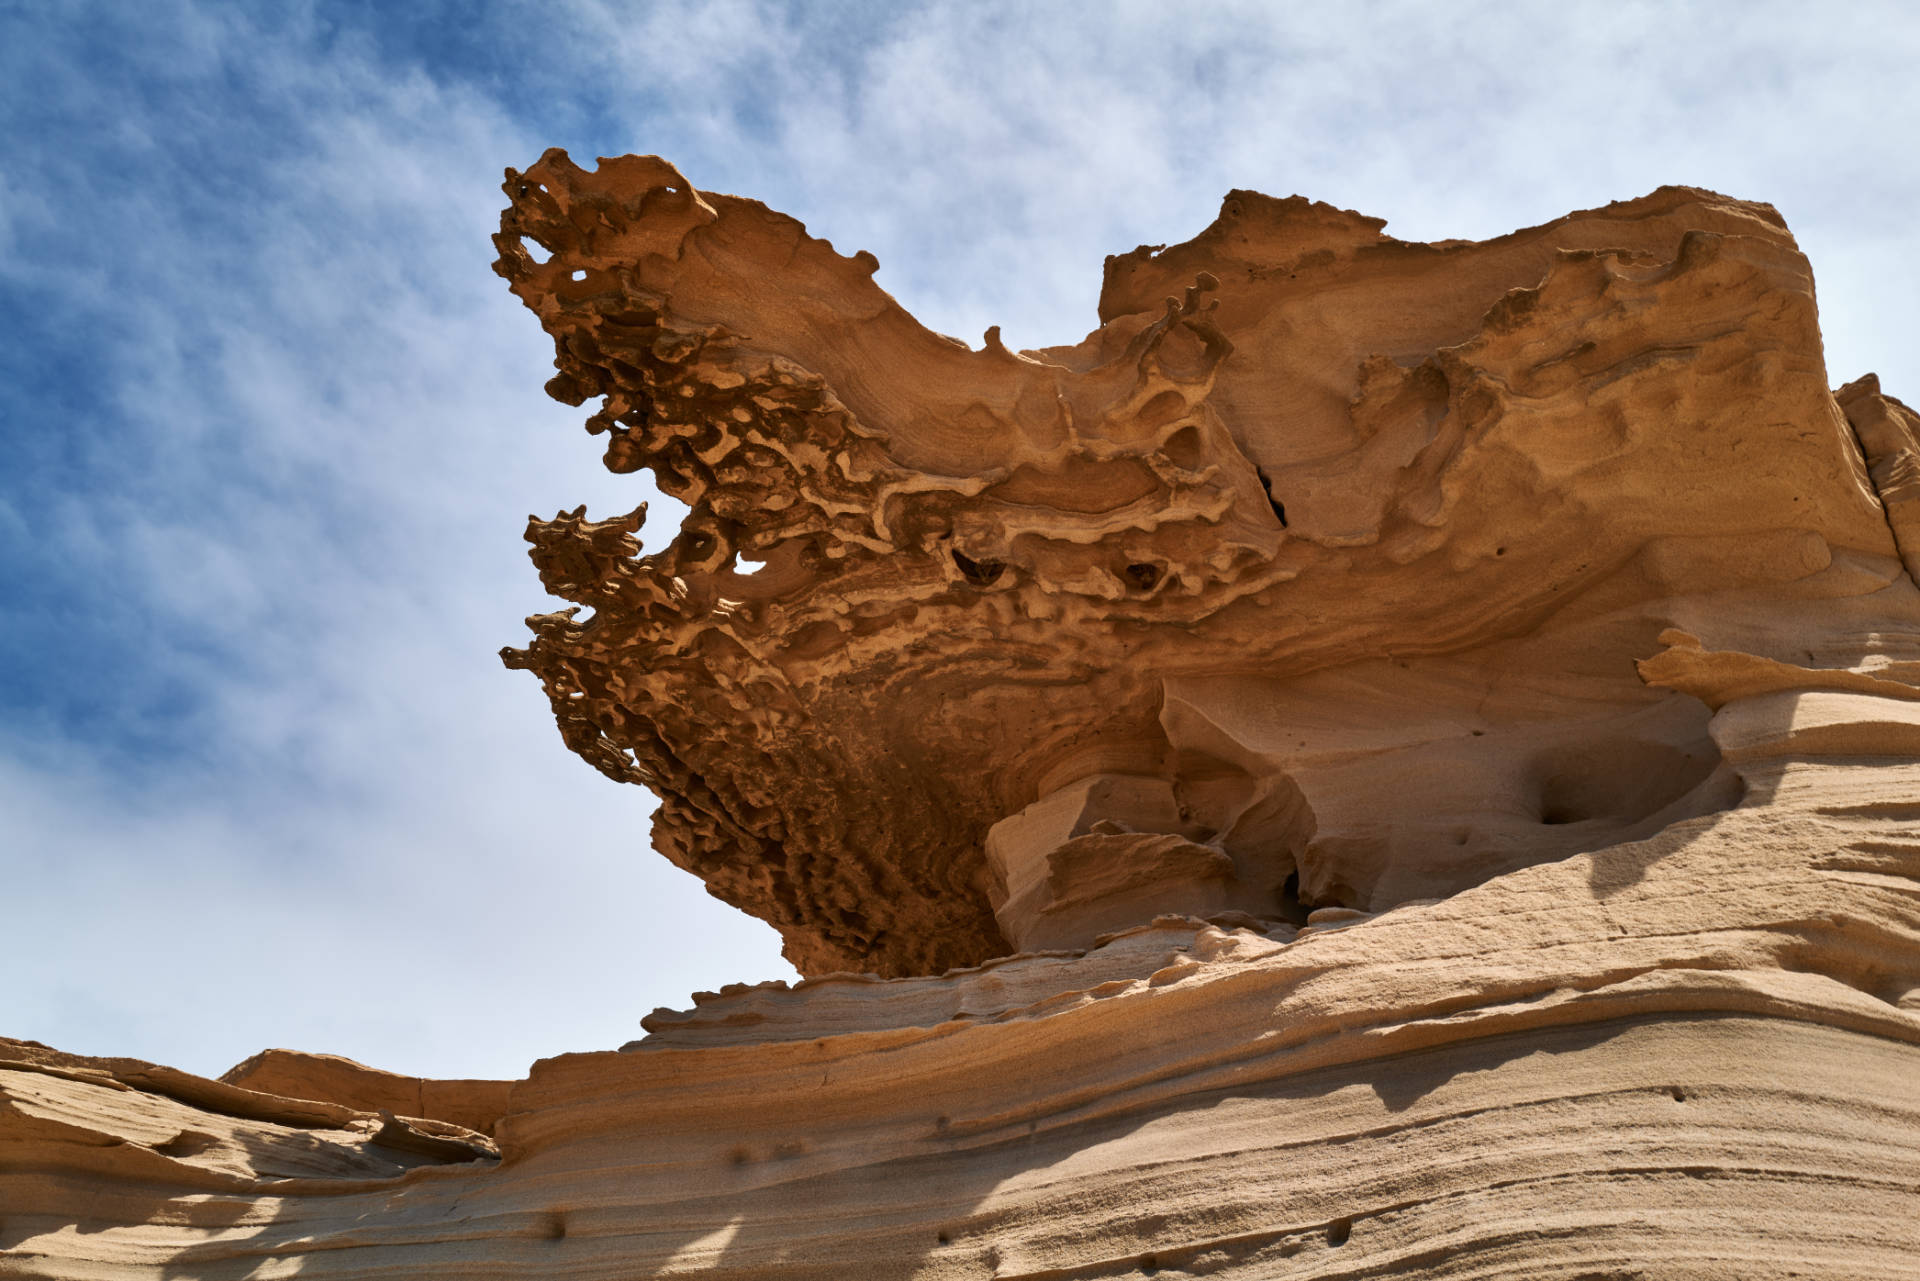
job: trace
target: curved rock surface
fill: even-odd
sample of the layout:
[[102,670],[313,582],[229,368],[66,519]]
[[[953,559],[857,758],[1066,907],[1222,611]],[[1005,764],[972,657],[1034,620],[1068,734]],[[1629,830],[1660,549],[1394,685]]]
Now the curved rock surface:
[[651,1015],[625,1050],[543,1059],[523,1082],[422,1082],[323,1057],[268,1052],[213,1083],[149,1065],[0,1042],[0,1277],[1136,1277],[1920,1278],[1920,592],[1913,577],[1920,420],[1868,378],[1829,392],[1807,265],[1771,208],[1678,188],[1481,244],[1405,245],[1360,215],[1237,191],[1195,241],[1109,259],[1098,330],[1077,346],[1020,354],[929,334],[873,284],[870,256],[845,257],[758,203],[696,191],[663,160],[627,157],[585,172],[554,151],[509,181],[498,268],[556,339],[555,396],[584,405],[616,472],[648,467],[693,513],[663,550],[640,556],[639,519],[566,514],[528,529],[543,582],[581,608],[543,616],[509,661],[542,679],[566,743],[607,774],[660,792],[657,847],[781,930],[804,981],[729,988]]
[[388,1112],[452,1123],[483,1134],[492,1134],[507,1107],[511,1082],[466,1079],[444,1080],[409,1077],[373,1068],[339,1056],[272,1049],[256,1054],[222,1075],[222,1082],[261,1092],[296,1098],[323,1100],[361,1111]]
[[[873,283],[870,256],[845,257],[757,202],[699,192],[662,160],[626,157],[585,172],[553,151],[510,182],[497,267],[556,340],[555,397],[582,404],[615,472],[643,468],[694,510],[670,544],[639,557],[640,514],[593,522],[581,511],[528,527],[544,584],[580,608],[534,619],[534,643],[506,657],[543,679],[567,744],[609,775],[659,792],[654,844],[723,898],[774,923],[801,973],[925,974],[1026,948],[1079,945],[1158,908],[1286,919],[1319,905],[1381,910],[1728,806],[1736,798],[1697,700],[1648,687],[1633,670],[1674,627],[1718,648],[1802,661],[1801,630],[1837,600],[1909,617],[1913,592],[1852,427],[1883,402],[1863,387],[1844,411],[1826,386],[1809,268],[1772,208],[1675,188],[1481,244],[1407,245],[1358,214],[1236,191],[1200,237],[1108,260],[1098,330],[1075,346],[1012,354],[990,333],[980,350],[925,330]],[[1897,486],[1913,450],[1895,415],[1875,435],[1882,484]]]

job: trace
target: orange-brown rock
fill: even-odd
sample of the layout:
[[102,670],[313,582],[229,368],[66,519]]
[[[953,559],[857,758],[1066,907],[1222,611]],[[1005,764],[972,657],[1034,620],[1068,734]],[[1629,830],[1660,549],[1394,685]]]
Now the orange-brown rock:
[[646,468],[692,512],[663,549],[640,555],[640,516],[535,520],[528,533],[543,582],[578,608],[533,618],[534,641],[507,659],[542,679],[567,744],[604,772],[660,794],[655,845],[726,899],[773,922],[806,980],[705,993],[622,1050],[545,1059],[501,1098],[316,1057],[268,1055],[213,1083],[152,1067],[0,1044],[0,1277],[981,1277],[1920,1278],[1920,508],[1920,420],[1868,379],[1829,391],[1806,262],[1771,208],[1675,188],[1481,244],[1407,245],[1364,216],[1236,191],[1200,237],[1109,259],[1097,330],[1077,345],[1020,354],[928,333],[872,282],[873,269],[754,202],[697,191],[663,160],[626,157],[585,172],[554,151],[508,182],[498,267],[556,340],[555,396],[584,405],[616,473]]
[[[602,770],[660,793],[655,845],[723,898],[773,922],[801,972],[931,973],[1031,946],[1080,944],[1162,907],[1286,919],[1317,905],[1379,910],[1727,807],[1738,797],[1697,700],[1646,686],[1633,669],[1672,627],[1722,647],[1789,659],[1833,598],[1909,616],[1912,594],[1849,420],[1826,387],[1808,267],[1772,208],[1676,188],[1482,244],[1407,245],[1358,214],[1235,191],[1199,238],[1109,259],[1097,330],[1075,346],[1013,354],[991,332],[980,350],[924,330],[873,282],[870,256],[845,257],[756,202],[698,192],[660,159],[623,157],[587,173],[555,151],[509,183],[498,267],[556,340],[555,397],[588,401],[614,471],[646,468],[693,512],[662,551],[639,558],[640,515],[592,522],[581,511],[529,526],[544,584],[583,608],[534,619],[534,644],[507,657],[544,680],[567,743]],[[1883,473],[1911,464],[1913,439],[1887,426]],[[1876,643],[1839,628],[1841,649]]]

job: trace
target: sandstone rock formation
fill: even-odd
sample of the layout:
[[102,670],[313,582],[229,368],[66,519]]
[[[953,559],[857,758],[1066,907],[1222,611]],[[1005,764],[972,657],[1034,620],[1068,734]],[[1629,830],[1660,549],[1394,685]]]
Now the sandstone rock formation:
[[1404,244],[1361,215],[1239,191],[1195,240],[1109,259],[1097,330],[1077,345],[1014,354],[990,330],[979,349],[921,328],[851,259],[759,203],[697,191],[663,160],[625,157],[582,171],[557,150],[508,180],[497,267],[556,341],[555,397],[584,406],[614,472],[647,470],[692,512],[664,548],[641,556],[641,516],[534,520],[528,534],[543,583],[576,607],[532,619],[533,642],[505,658],[542,680],[566,744],[607,775],[657,791],[656,847],[780,931],[804,982],[730,988],[649,1018],[632,1046],[541,1061],[522,1083],[432,1083],[276,1051],[216,1081],[0,1043],[0,1276],[1753,1277],[1920,1277],[1920,420],[1869,378],[1829,391],[1808,266],[1772,208],[1676,188],[1483,243]]
[[492,1135],[508,1107],[511,1082],[482,1080],[439,1080],[408,1077],[372,1068],[338,1056],[271,1049],[255,1055],[222,1075],[220,1081],[255,1091],[292,1098],[328,1100],[363,1112],[390,1113],[450,1123],[481,1134]]

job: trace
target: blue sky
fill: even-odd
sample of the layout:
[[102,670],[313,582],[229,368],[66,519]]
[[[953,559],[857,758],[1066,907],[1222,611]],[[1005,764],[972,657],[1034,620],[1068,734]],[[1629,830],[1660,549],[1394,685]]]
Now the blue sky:
[[843,249],[875,252],[882,282],[933,328],[970,338],[999,323],[1014,347],[1075,340],[1091,326],[1104,255],[1194,235],[1233,186],[1306,195],[1380,216],[1406,238],[1485,237],[1679,181],[1778,204],[1815,264],[1833,382],[1876,369],[1890,392],[1919,401],[1920,17],[1903,4],[1806,5],[1466,4],[714,4],[0,3],[0,879],[8,946],[0,1032],[215,1073],[268,1044],[322,1050],[427,1075],[518,1075],[540,1055],[620,1044],[649,1010],[727,982],[789,976],[771,930],[722,906],[645,847],[649,797],[611,784],[563,750],[536,685],[494,657],[546,602],[519,540],[525,517],[583,503],[605,515],[654,497],[642,479],[604,474],[577,412],[543,398],[552,347],[489,269],[502,170],[561,144],[579,160],[631,151],[665,154],[699,186],[766,199]]

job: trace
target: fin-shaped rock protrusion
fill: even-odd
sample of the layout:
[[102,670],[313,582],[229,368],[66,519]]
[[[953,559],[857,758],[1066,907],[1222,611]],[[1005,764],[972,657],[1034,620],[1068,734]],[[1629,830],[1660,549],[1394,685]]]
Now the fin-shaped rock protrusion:
[[1870,477],[1882,503],[1909,575],[1920,583],[1920,415],[1900,401],[1883,393],[1877,375],[1869,374],[1842,387],[1836,394],[1865,456]]

